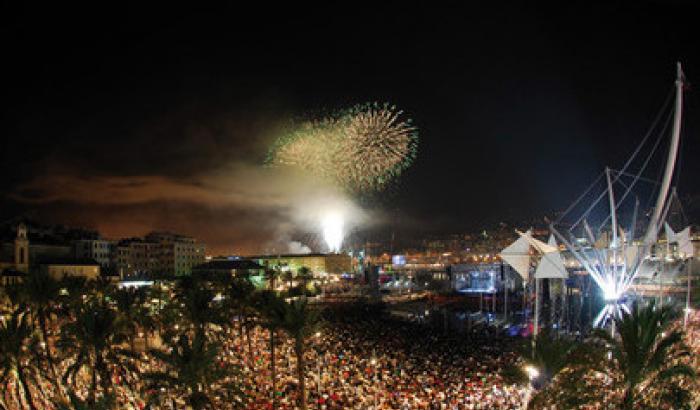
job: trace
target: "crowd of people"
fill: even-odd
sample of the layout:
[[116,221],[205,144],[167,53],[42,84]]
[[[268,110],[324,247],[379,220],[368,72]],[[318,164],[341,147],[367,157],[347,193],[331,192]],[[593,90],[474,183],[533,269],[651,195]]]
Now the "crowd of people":
[[[334,409],[516,409],[521,407],[525,389],[504,382],[499,374],[506,364],[516,360],[516,355],[510,352],[508,339],[486,328],[481,329],[476,333],[449,336],[435,333],[426,327],[387,319],[369,318],[364,320],[334,321],[310,340],[306,353],[308,398],[309,408]],[[272,387],[269,364],[268,332],[258,327],[251,334],[254,350],[246,359],[246,345],[231,337],[225,348],[243,358],[245,376],[254,380],[247,392],[249,409],[271,408]],[[292,341],[283,341],[278,348],[276,393],[281,409],[294,409],[298,393]]]
[[[422,325],[376,316],[345,320],[341,315],[331,315],[317,334],[309,336],[305,350],[307,402],[309,409],[520,409],[525,392],[524,388],[505,383],[499,376],[503,367],[517,358],[510,350],[509,339],[485,327],[468,334],[442,334]],[[222,342],[217,359],[220,366],[238,369],[234,383],[243,389],[236,401],[216,394],[213,405],[217,409],[270,409],[274,393],[278,409],[298,409],[299,388],[293,339],[280,331],[277,338],[276,359],[276,389],[272,389],[269,341],[269,331],[256,323],[242,333],[235,317],[232,325],[207,330],[208,338]],[[185,400],[167,392],[159,398],[157,392],[149,390],[142,376],[148,372],[161,371],[165,368],[143,349],[143,338],[137,345],[141,346],[139,356],[133,363],[137,371],[111,370],[112,392],[120,408],[134,410],[185,408]],[[57,408],[56,398],[60,396],[56,386],[48,377],[28,386],[32,391],[34,404],[43,409]],[[74,392],[79,400],[88,400],[91,372],[86,371],[76,374],[77,379],[64,385],[63,396]],[[10,383],[0,399],[5,410],[26,408],[27,401],[14,383]],[[57,374],[63,375],[74,362],[64,359],[55,362]],[[60,328],[55,328],[49,332],[57,339]],[[151,348],[158,345],[157,340],[151,339]],[[60,353],[52,348],[55,358]]]
[[[518,363],[517,346],[521,340],[509,336],[499,329],[485,325],[450,332],[423,324],[392,318],[379,308],[358,304],[327,304],[322,325],[305,339],[304,369],[307,407],[311,409],[333,410],[342,409],[385,410],[462,410],[491,409],[498,410],[521,409],[532,393],[526,383],[515,384],[506,379],[506,370]],[[274,370],[276,377],[273,385],[269,329],[265,327],[265,317],[252,312],[239,316],[232,309],[218,325],[202,316],[203,326],[185,329],[176,319],[168,329],[191,338],[200,328],[205,340],[217,346],[214,367],[233,370],[205,387],[213,409],[271,409],[290,410],[299,408],[301,388],[298,377],[295,340],[287,331],[279,329],[276,333]],[[138,343],[124,341],[117,345],[134,353],[131,370],[112,365],[108,384],[100,380],[99,395],[109,390],[121,409],[134,410],[178,409],[187,407],[187,393],[177,392],[172,388],[154,387],[144,375],[169,371],[166,362],[153,356],[150,346],[167,353],[177,345],[172,340],[162,341],[159,336],[150,338],[140,329]],[[72,375],[70,380],[63,377],[76,360],[69,350],[60,352],[56,345],[63,325],[73,318],[54,320],[48,336],[55,371],[41,364],[43,375],[34,383],[26,383],[36,407],[42,409],[56,409],[57,396],[75,393],[78,399],[88,401],[92,374],[88,369]],[[30,409],[24,388],[14,381],[6,381],[0,399],[0,410]],[[696,367],[700,356],[700,313],[693,311],[688,318],[687,342],[693,353]],[[586,385],[607,389],[608,383],[603,376],[602,380],[589,380]],[[183,305],[173,303],[179,316],[183,316]],[[602,408],[600,403],[584,408],[591,409]],[[55,381],[59,378],[64,378],[61,388]],[[45,349],[47,344],[42,343],[36,348]],[[226,385],[236,386],[235,391]]]

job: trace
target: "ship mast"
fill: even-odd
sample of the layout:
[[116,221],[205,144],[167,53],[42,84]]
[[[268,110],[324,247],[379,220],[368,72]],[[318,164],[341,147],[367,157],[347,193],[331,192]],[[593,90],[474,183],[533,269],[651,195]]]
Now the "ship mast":
[[678,152],[681,126],[683,97],[683,88],[684,76],[680,62],[677,63],[676,93],[672,135],[671,143],[669,151],[664,175],[659,193],[653,213],[644,238],[644,244],[650,246],[656,241],[659,228],[661,224],[660,217],[665,205],[672,178]]

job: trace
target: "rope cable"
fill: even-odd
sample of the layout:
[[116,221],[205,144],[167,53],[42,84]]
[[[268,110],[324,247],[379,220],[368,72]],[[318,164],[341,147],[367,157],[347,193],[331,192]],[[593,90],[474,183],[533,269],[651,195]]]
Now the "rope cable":
[[[669,92],[664,103],[661,108],[657,113],[651,125],[643,138],[621,169],[624,172],[629,167],[648,139],[652,134],[663,114],[666,110],[673,96],[674,88],[672,87]],[[586,195],[590,190],[602,177],[604,173],[602,173],[590,187],[581,195],[577,199],[573,204],[569,206],[565,212],[554,222],[559,223]],[[606,190],[596,200],[592,206],[588,208],[586,212],[572,226],[569,230],[573,229],[586,217],[605,194]],[[618,176],[615,178],[619,178],[619,174]]]
[[[662,129],[660,130],[659,135],[655,143],[638,172],[634,177],[634,179],[624,193],[617,203],[613,212],[617,212],[618,209],[624,201],[638,181],[645,170],[658,147],[661,141],[663,136],[667,130],[672,116],[670,111],[667,119]],[[619,177],[626,171],[622,170],[620,171],[616,171],[616,176],[615,181],[622,183]],[[612,217],[608,215],[597,229],[600,231],[603,225]]]

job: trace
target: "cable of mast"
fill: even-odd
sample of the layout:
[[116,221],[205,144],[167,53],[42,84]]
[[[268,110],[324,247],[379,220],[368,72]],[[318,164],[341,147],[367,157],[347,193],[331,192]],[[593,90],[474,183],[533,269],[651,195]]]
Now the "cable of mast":
[[559,224],[564,217],[578,204],[603,177],[605,173],[601,172],[597,178],[594,181],[563,213],[554,222],[554,224]]
[[[653,185],[660,185],[660,183],[656,180],[650,178],[642,177],[638,177],[639,181],[644,182],[646,182]],[[632,178],[637,177],[635,176],[637,175],[626,172],[622,172],[618,170],[612,169],[611,170],[623,176],[632,177]]]
[[[642,173],[644,172],[660,143],[664,134],[668,128],[672,117],[670,112],[663,127],[659,133],[659,135],[655,143],[638,172],[634,177],[634,179],[626,189],[626,190],[618,202],[614,211],[616,212],[641,177]],[[619,176],[626,173],[623,171],[616,171],[616,177],[614,181],[622,183]],[[609,214],[604,220],[598,228],[599,232],[611,217]]]
[[[657,113],[650,127],[640,143],[625,163],[621,170],[623,173],[627,169],[632,162],[656,127],[663,114],[666,110],[673,96],[674,88],[672,87],[669,92],[664,103],[661,108]],[[587,194],[599,180],[603,177],[604,173],[601,174],[589,188],[581,195],[577,199],[574,203],[570,205],[567,209],[555,222],[555,224],[559,223]],[[591,206],[582,217],[578,219],[576,223],[571,226],[570,231],[576,227],[586,216],[592,209]],[[595,202],[597,204],[601,197],[605,195],[606,190]],[[619,174],[614,182],[619,178]]]

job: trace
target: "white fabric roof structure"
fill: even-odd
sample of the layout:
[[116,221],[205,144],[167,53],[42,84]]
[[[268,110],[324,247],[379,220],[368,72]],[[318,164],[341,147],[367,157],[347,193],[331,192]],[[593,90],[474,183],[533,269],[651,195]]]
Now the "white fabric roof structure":
[[529,230],[525,233],[515,230],[520,236],[525,238],[531,246],[541,253],[546,253],[555,252],[559,250],[555,241],[553,246],[552,244],[553,237],[550,237],[550,243],[545,243],[531,236],[531,231]]
[[664,228],[666,236],[667,241],[670,243],[674,242],[675,237],[675,233],[672,229],[668,224],[669,223],[664,223]]
[[687,227],[681,231],[676,233],[670,227],[666,222],[665,228],[667,239],[670,243],[678,243],[678,252],[685,258],[694,256],[694,247],[691,240],[690,235],[690,227]]
[[[521,237],[500,252],[499,256],[514,269],[519,273],[523,280],[527,281],[529,277],[530,258],[531,258],[529,251],[530,244],[525,236],[521,235]],[[526,232],[529,236],[530,231]]]
[[676,241],[677,239],[679,253],[686,257],[690,258],[694,257],[694,246],[691,240],[690,233],[690,227],[686,227],[685,229],[680,232],[676,234]]
[[553,235],[550,235],[547,245],[540,241],[537,241],[547,246],[547,249],[555,249],[552,251],[544,252],[535,273],[535,279],[550,279],[548,278],[565,279],[568,277],[568,273],[565,267],[555,239]]

